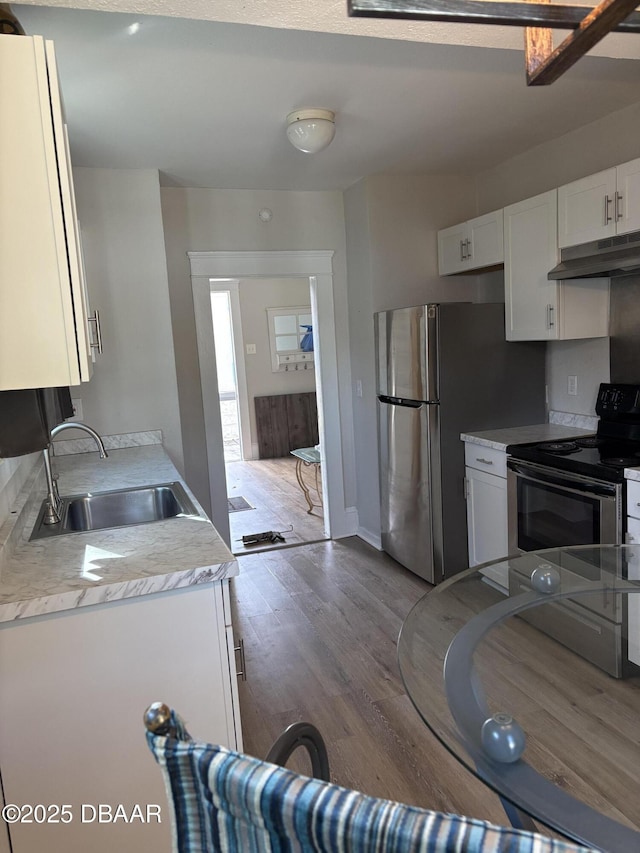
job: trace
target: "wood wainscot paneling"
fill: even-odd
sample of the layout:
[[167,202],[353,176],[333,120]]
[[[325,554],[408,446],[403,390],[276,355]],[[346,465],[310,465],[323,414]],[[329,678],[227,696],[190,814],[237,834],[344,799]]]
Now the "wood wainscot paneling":
[[298,448],[315,446],[319,443],[317,408],[316,396],[315,392],[294,394],[259,396],[254,398],[259,452],[259,459],[284,457],[291,451]]

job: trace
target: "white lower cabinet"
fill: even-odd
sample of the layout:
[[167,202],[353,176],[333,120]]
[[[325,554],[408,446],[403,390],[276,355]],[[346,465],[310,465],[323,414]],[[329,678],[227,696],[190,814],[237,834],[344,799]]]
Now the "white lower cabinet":
[[[507,556],[508,548],[506,452],[484,447],[470,442],[465,442],[465,492],[467,504],[467,522],[469,566],[471,567]],[[482,571],[492,580],[506,590],[508,589],[508,578],[504,569],[490,567]]]
[[[13,853],[40,853],[44,850],[101,853],[154,853],[171,849],[170,817],[161,772],[147,747],[142,716],[148,704],[160,699],[179,711],[194,737],[234,748],[242,748],[232,634],[225,611],[224,588],[228,580],[106,603],[0,625],[0,760],[5,802],[19,805],[67,805],[74,819],[64,824],[14,823],[9,828]],[[111,807],[113,815],[118,804],[130,815],[134,806],[160,806],[161,822],[103,822],[87,820],[101,804]]]

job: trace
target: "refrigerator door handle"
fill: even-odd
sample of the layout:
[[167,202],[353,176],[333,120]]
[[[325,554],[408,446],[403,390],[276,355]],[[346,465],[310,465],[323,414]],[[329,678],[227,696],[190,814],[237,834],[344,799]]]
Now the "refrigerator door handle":
[[394,397],[386,395],[379,395],[378,399],[383,403],[390,405],[403,406],[413,408],[419,408],[423,403],[423,401],[410,400],[403,398]]
[[439,339],[438,305],[432,304],[427,306],[426,315],[426,358],[425,371],[427,379],[427,383],[428,399],[424,402],[431,403],[439,403],[439,389],[438,384],[439,372],[438,357],[440,344]]

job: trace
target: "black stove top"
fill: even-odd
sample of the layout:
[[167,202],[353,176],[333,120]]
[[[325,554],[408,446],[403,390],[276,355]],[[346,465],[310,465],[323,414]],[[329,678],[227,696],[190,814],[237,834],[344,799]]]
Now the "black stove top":
[[513,458],[532,462],[562,471],[566,471],[610,482],[623,482],[625,468],[640,467],[640,385],[601,384],[595,411],[600,417],[596,435],[557,441],[508,446],[507,451]]
[[574,440],[538,443],[526,445],[511,445],[506,450],[513,458],[531,461],[549,467],[597,478],[609,482],[622,482],[624,478],[624,468],[640,467],[640,441],[626,442],[599,439],[596,446],[581,446]]

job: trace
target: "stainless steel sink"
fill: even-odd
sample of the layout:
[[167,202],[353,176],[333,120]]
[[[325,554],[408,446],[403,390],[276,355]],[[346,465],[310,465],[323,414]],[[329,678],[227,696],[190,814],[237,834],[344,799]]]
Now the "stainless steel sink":
[[133,488],[62,497],[61,522],[47,525],[43,523],[46,506],[44,501],[30,539],[36,539],[65,534],[86,532],[155,522],[179,516],[198,516],[197,510],[179,482],[174,482]]

